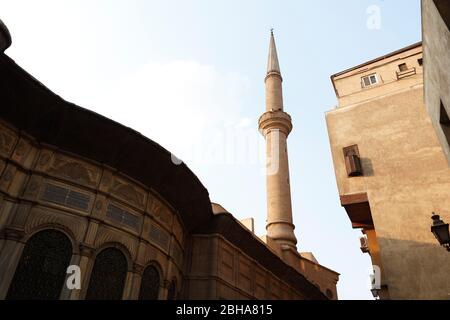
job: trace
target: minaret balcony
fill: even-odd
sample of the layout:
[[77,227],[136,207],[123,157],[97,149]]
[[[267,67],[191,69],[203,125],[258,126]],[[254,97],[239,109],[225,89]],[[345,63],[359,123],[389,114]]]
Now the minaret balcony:
[[281,110],[275,110],[266,112],[260,117],[259,122],[259,129],[261,133],[265,136],[269,131],[278,129],[283,132],[287,137],[293,129],[291,116],[287,113]]

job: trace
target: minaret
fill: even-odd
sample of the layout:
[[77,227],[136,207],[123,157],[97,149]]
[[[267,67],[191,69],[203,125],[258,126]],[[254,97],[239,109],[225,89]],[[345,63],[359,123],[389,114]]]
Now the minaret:
[[273,240],[284,249],[291,248],[296,249],[297,240],[294,234],[294,228],[292,214],[287,146],[287,138],[292,129],[291,117],[283,110],[282,85],[282,80],[273,33],[273,29],[271,32],[267,72],[265,79],[266,101],[266,112],[259,118],[259,128],[266,141],[266,158],[267,208],[267,236]]

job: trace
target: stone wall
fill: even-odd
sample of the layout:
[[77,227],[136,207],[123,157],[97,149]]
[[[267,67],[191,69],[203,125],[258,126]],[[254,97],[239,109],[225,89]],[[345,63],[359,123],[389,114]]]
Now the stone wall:
[[305,297],[248,256],[221,236],[216,234],[214,235],[192,235],[192,250],[187,272],[189,274],[185,288],[187,296],[191,299],[208,299],[239,300],[243,299],[278,300],[282,299],[286,300],[305,299]]
[[155,265],[161,273],[161,283],[160,298],[166,298],[168,283],[175,279],[179,285],[178,292],[181,292],[183,262],[184,258],[185,232],[181,220],[170,205],[155,192],[111,168],[61,151],[51,146],[42,145],[38,142],[4,123],[0,123],[0,259],[0,299],[5,297],[21,255],[24,245],[30,237],[39,231],[47,229],[54,229],[65,233],[73,243],[73,261],[81,267],[82,289],[61,293],[61,298],[70,299],[84,299],[94,258],[99,251],[110,246],[120,248],[128,259],[128,272],[123,299],[134,299],[138,297],[142,273],[146,266]]

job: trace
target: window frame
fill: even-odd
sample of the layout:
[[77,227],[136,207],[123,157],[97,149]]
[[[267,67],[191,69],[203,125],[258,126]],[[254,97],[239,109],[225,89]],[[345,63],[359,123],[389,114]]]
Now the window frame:
[[[380,81],[379,77],[377,73],[373,73],[373,74],[366,75],[361,77],[361,84],[362,88],[367,88],[372,87],[379,84],[380,82]],[[366,85],[365,81],[366,79],[371,83]],[[376,79],[375,80],[375,82],[372,82],[372,78]]]
[[399,71],[400,72],[404,72],[408,71],[408,67],[406,63],[402,63],[398,65]]

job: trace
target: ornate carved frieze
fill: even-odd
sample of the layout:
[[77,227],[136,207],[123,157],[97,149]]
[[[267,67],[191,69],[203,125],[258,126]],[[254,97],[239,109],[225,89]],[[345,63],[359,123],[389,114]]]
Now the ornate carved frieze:
[[9,188],[11,185],[13,181],[17,171],[17,168],[14,166],[10,164],[8,165],[7,165],[0,179],[0,189],[5,192],[8,192]]
[[43,172],[46,172],[51,163],[53,155],[53,152],[49,150],[44,149],[40,151],[40,152],[38,160],[36,164],[36,170]]
[[114,177],[112,172],[106,169],[104,169],[103,172],[99,189],[104,192],[107,193],[109,193],[110,188],[113,182]]
[[22,137],[18,142],[14,150],[12,157],[12,159],[18,162],[19,163],[24,164],[28,155],[32,148],[31,144],[24,139]]
[[17,136],[14,132],[7,128],[3,126],[0,126],[0,155],[4,157],[9,157],[15,144],[18,137]]
[[28,200],[32,201],[36,200],[40,191],[41,186],[43,182],[43,178],[40,176],[34,175],[32,176],[31,176],[26,186],[24,193],[24,198]]
[[4,161],[0,159],[0,176],[2,175],[4,168],[5,170],[6,165],[5,161]]
[[155,197],[151,195],[150,194],[149,199],[147,206],[147,210],[150,214],[153,217],[164,225],[170,228],[171,224],[172,224],[173,214],[171,213],[169,208],[163,204],[160,200]]
[[133,184],[127,182],[123,179],[117,178],[119,177],[114,177],[112,185],[110,189],[110,193],[122,200],[131,204],[143,210],[145,209],[146,193],[142,190],[136,186],[132,185]]
[[[61,178],[83,185],[93,188],[97,187],[101,176],[100,170],[92,165],[60,154],[55,154],[52,159],[52,162],[47,172]],[[42,154],[40,159],[42,161]]]

